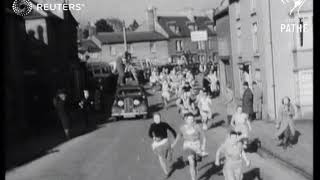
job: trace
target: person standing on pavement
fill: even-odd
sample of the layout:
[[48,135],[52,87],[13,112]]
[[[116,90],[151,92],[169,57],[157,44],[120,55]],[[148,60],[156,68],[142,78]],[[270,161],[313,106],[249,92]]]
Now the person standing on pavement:
[[86,131],[88,130],[90,125],[89,118],[89,114],[92,108],[93,102],[90,97],[89,95],[89,91],[88,90],[84,90],[83,93],[83,97],[78,104],[82,111],[83,117],[84,118]]
[[70,137],[69,131],[70,127],[70,118],[68,112],[67,114],[66,100],[67,96],[65,92],[66,91],[59,89],[61,90],[58,90],[57,94],[53,99],[53,103],[56,110],[58,116],[61,122],[62,126],[63,127],[66,138],[69,139]]
[[168,123],[164,122],[161,121],[161,117],[159,113],[154,113],[153,118],[154,122],[150,125],[149,132],[149,137],[153,138],[152,148],[154,152],[158,157],[161,167],[166,176],[167,179],[169,175],[168,162],[169,161],[171,161],[172,156],[172,152],[171,148],[174,145],[170,145],[167,132],[168,130],[173,134],[174,138],[178,137],[176,132]]
[[225,157],[225,161],[223,169],[223,174],[225,178],[225,180],[242,180],[243,178],[243,160],[245,161],[246,165],[246,166],[250,166],[250,162],[247,157],[242,145],[238,138],[238,133],[234,131],[230,131],[228,138],[225,141],[218,149],[216,153],[215,165],[220,166],[220,153],[224,153]]
[[289,146],[291,146],[290,141],[290,140],[295,134],[295,130],[294,121],[293,119],[295,115],[295,111],[293,106],[291,102],[289,97],[284,97],[281,103],[282,103],[280,108],[279,109],[279,116],[276,123],[276,128],[278,129],[276,133],[275,138],[280,140],[279,146],[283,146],[284,150],[285,149]]
[[189,163],[190,169],[191,180],[196,180],[197,174],[197,157],[203,157],[208,155],[209,154],[205,151],[206,143],[206,137],[204,131],[202,131],[201,127],[194,122],[194,118],[192,114],[189,114],[185,116],[185,123],[180,127],[180,131],[177,136],[176,141],[173,142],[172,146],[173,148],[181,137],[183,138],[183,149],[184,153],[187,158]]
[[252,84],[253,90],[253,107],[254,115],[254,119],[259,120],[263,119],[262,118],[262,105],[263,95],[262,91],[255,81],[254,80]]
[[171,88],[169,84],[168,80],[164,79],[162,83],[162,94],[161,94],[164,106],[168,111],[168,104],[170,100],[170,90]]
[[225,92],[226,101],[227,111],[227,125],[231,125],[230,124],[232,117],[233,114],[235,109],[236,109],[235,104],[234,92],[233,91],[230,84],[228,84],[226,89]]
[[243,83],[244,91],[242,99],[242,111],[247,114],[248,114],[250,122],[251,121],[253,120],[253,94],[250,88],[249,87],[248,81]]

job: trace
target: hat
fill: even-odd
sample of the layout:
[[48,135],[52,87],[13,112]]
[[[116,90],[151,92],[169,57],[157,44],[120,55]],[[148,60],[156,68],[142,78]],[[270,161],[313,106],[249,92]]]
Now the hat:
[[249,86],[248,82],[245,81],[243,84],[243,86]]
[[253,81],[252,83],[253,85],[257,84],[256,81]]

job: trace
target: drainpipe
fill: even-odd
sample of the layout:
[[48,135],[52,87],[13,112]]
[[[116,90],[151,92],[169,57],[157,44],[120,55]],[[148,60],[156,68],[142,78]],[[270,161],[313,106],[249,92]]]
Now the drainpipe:
[[272,82],[273,80],[272,85],[273,91],[274,107],[274,114],[276,120],[277,117],[276,102],[275,81],[274,64],[274,53],[272,37],[272,25],[271,21],[272,23],[271,12],[271,3],[270,1],[272,0],[268,0],[268,8],[269,14],[268,12],[269,17],[269,21],[270,35],[271,54],[272,70]]

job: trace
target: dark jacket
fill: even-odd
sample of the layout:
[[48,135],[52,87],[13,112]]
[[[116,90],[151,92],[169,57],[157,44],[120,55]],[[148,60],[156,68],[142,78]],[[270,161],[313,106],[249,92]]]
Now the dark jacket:
[[244,93],[243,95],[242,102],[242,108],[243,112],[248,114],[249,115],[253,113],[253,94],[250,88],[247,88]]

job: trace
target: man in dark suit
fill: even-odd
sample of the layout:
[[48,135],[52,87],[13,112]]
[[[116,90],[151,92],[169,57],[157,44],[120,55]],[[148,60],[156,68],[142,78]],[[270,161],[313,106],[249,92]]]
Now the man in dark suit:
[[82,111],[83,117],[85,122],[85,126],[86,130],[88,130],[90,125],[89,118],[89,114],[92,108],[93,102],[89,96],[89,92],[88,90],[84,90],[83,93],[83,97],[79,103],[79,105]]
[[253,94],[250,88],[249,87],[248,82],[245,82],[243,83],[244,91],[242,99],[242,109],[244,113],[248,114],[250,120],[253,120]]

